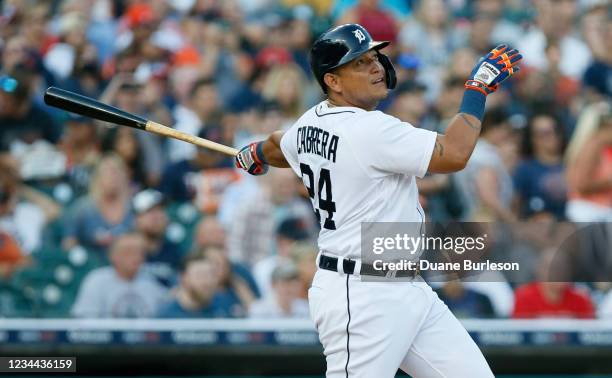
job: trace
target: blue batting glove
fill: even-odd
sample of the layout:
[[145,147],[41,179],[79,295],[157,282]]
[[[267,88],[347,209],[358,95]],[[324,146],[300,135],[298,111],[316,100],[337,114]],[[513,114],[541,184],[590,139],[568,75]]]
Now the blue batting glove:
[[519,63],[523,57],[516,49],[508,49],[508,46],[502,44],[495,48],[478,62],[472,71],[470,76],[465,84],[465,88],[479,91],[485,95],[495,92],[499,88],[499,84],[511,76],[515,74],[520,70]]
[[262,142],[255,143],[252,143],[242,148],[235,157],[236,161],[236,167],[244,170],[253,175],[262,175],[267,172],[269,167],[264,158],[262,150]]

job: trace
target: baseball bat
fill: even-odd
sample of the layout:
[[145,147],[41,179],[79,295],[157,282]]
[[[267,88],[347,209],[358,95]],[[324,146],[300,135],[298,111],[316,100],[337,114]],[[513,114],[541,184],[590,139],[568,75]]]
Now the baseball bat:
[[88,97],[69,91],[54,87],[49,87],[45,92],[44,97],[44,101],[47,105],[59,108],[74,113],[93,118],[98,120],[151,132],[159,135],[184,141],[195,145],[201,147],[234,156],[238,153],[237,149],[199,137],[182,132],[122,110]]

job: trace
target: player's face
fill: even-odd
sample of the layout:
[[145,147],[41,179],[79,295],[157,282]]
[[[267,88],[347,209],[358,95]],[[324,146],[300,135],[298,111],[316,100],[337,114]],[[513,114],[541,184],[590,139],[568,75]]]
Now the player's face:
[[367,109],[374,109],[378,103],[387,96],[388,90],[386,85],[384,68],[378,60],[376,51],[371,50],[338,69],[336,73],[338,78],[338,85],[339,91],[344,100],[351,105]]

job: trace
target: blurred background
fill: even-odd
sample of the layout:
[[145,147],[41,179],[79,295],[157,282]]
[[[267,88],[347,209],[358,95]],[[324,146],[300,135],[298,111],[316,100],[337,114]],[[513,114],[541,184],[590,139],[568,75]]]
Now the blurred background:
[[[324,98],[309,69],[308,54],[313,39],[331,26],[349,22],[362,23],[375,39],[393,41],[386,50],[398,72],[398,86],[378,108],[416,126],[442,132],[459,107],[465,80],[478,58],[500,43],[511,44],[524,54],[523,70],[488,99],[481,137],[466,170],[454,175],[429,175],[419,181],[420,199],[430,221],[500,222],[518,224],[519,244],[499,235],[492,244],[493,254],[521,262],[525,268],[518,279],[495,272],[477,282],[454,281],[431,283],[441,297],[462,321],[485,352],[496,374],[549,373],[612,373],[612,9],[607,0],[0,0],[0,354],[5,355],[77,355],[79,372],[89,374],[206,374],[321,376],[325,365],[318,340],[308,319],[307,289],[314,274],[318,224],[303,186],[290,170],[275,169],[257,179],[234,168],[232,158],[177,141],[72,115],[44,105],[41,94],[51,85],[75,91],[189,133],[238,148],[291,125],[303,112]],[[580,241],[571,245],[571,268],[560,284],[549,277],[555,254],[577,230],[582,230]]]

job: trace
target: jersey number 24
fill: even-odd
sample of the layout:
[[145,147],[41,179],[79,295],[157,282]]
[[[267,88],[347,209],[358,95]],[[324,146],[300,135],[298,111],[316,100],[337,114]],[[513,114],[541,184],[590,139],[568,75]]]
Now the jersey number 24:
[[[336,228],[333,218],[333,214],[336,210],[336,205],[332,198],[332,184],[329,170],[325,168],[321,168],[318,179],[318,209],[316,205],[315,190],[315,175],[309,165],[301,163],[300,168],[303,182],[306,187],[316,213],[317,219],[321,222],[320,210],[323,210],[327,212],[327,217],[323,224],[323,228],[330,230],[335,230]],[[325,189],[325,198],[322,197],[323,189]],[[307,183],[303,176],[308,176],[308,183]]]

